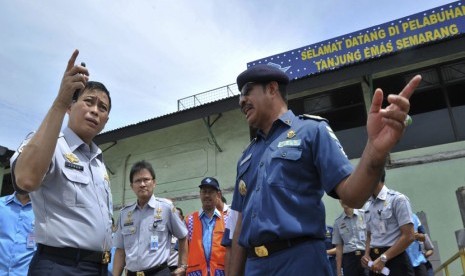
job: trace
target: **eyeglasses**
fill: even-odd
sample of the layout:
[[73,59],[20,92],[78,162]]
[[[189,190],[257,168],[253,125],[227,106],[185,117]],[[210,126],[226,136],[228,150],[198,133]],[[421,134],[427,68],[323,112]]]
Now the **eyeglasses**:
[[133,183],[139,185],[143,183],[146,184],[150,184],[151,182],[152,180],[153,182],[153,178],[140,178],[142,179],[138,179],[134,181],[133,182]]

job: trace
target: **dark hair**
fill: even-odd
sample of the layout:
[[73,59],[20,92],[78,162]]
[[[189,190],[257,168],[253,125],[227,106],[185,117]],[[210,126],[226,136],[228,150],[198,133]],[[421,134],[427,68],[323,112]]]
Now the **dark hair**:
[[138,173],[139,172],[144,169],[147,169],[150,173],[153,179],[155,179],[156,178],[154,170],[151,164],[148,162],[144,160],[142,160],[137,162],[131,167],[129,179],[131,184],[132,183],[134,174]]
[[184,217],[182,209],[180,207],[176,207],[176,208],[179,212],[180,216]]
[[[287,101],[287,84],[283,84],[278,82],[278,89],[282,98],[286,103]],[[268,82],[264,83],[259,83],[262,85],[263,89],[266,89],[266,85],[270,83],[271,82]]]
[[73,101],[77,101],[82,92],[86,90],[96,90],[104,92],[107,96],[109,100],[109,107],[108,113],[111,109],[111,99],[110,94],[106,87],[101,83],[96,81],[88,81],[86,84],[85,88],[83,89],[76,90],[73,95]]
[[223,196],[221,196],[221,199],[223,203],[227,203],[227,201],[225,197]]
[[386,172],[384,168],[380,177],[380,182],[384,183],[385,181]]

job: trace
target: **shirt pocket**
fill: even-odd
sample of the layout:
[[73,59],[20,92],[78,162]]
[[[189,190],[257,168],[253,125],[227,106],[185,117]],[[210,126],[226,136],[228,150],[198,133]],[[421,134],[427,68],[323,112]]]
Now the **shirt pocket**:
[[277,150],[272,153],[271,156],[273,159],[276,158],[284,160],[295,161],[300,159],[302,154],[302,151],[300,147],[280,147],[282,148],[277,148]]
[[150,232],[156,232],[160,233],[161,232],[165,232],[166,230],[166,224],[161,224],[161,222],[156,223],[156,227],[155,228],[153,224],[156,222],[153,223],[148,226]]
[[386,221],[391,220],[393,216],[393,211],[391,207],[388,207],[383,210],[382,211],[380,215],[380,219]]
[[121,231],[121,233],[123,237],[123,241],[125,249],[132,247],[132,245],[134,245],[136,238],[136,230],[134,226],[129,226],[131,227],[123,227]]
[[282,147],[278,148],[270,154],[271,158],[271,162],[267,170],[267,181],[271,186],[287,188],[295,191],[300,192],[308,189],[308,186],[304,185],[299,181],[298,182],[295,174],[298,173],[295,169],[303,169],[303,167],[300,167],[297,163],[301,160],[302,156],[302,149],[299,147]]
[[90,179],[83,171],[79,171],[66,168],[63,168],[62,171],[69,185],[64,186],[63,196],[63,200],[67,206],[85,208],[90,208],[92,203],[89,197],[92,194],[89,187]]

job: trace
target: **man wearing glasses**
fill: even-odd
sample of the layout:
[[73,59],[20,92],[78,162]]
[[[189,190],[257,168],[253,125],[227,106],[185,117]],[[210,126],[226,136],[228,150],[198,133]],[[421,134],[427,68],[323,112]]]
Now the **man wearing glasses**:
[[172,273],[175,275],[185,275],[187,258],[187,228],[177,213],[173,203],[167,199],[155,197],[153,193],[156,183],[155,173],[151,164],[146,161],[139,161],[132,166],[130,173],[130,185],[137,197],[137,202],[122,209],[117,224],[118,229],[114,241],[114,245],[117,249],[115,255],[113,269],[113,274],[118,276],[122,274],[123,269],[126,265],[128,276],[137,275],[151,276],[153,275],[162,276],[167,276],[171,275],[167,262],[170,255],[170,243],[172,235],[179,239],[179,267]]

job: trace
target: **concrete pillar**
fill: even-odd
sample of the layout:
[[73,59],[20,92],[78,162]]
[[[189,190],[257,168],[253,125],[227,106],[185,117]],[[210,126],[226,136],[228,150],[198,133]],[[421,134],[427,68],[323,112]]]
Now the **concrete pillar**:
[[456,191],[456,194],[460,211],[461,216],[464,228],[465,228],[465,187],[461,186],[463,187],[459,187]]

